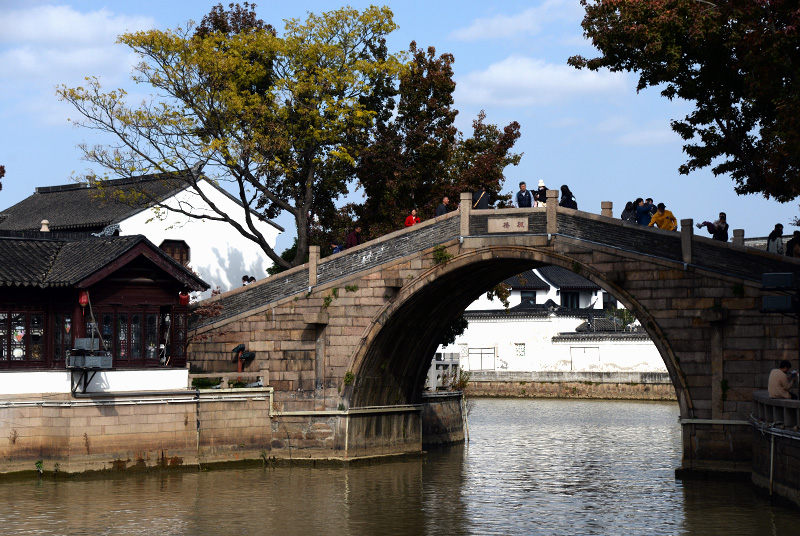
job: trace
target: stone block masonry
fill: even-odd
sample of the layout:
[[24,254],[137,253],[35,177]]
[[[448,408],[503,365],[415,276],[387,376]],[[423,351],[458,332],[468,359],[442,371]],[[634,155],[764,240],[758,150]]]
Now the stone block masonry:
[[[781,359],[797,359],[796,319],[761,313],[761,276],[768,272],[792,272],[800,282],[799,261],[695,236],[688,229],[679,233],[633,226],[615,219],[548,205],[547,209],[465,210],[397,232],[314,263],[317,277],[308,277],[309,266],[298,267],[258,283],[214,298],[223,306],[223,315],[195,328],[209,339],[191,345],[191,361],[209,372],[231,369],[229,351],[235,343],[246,342],[257,355],[247,370],[267,371],[280,412],[324,411],[345,413],[369,408],[385,412],[382,417],[350,416],[347,429],[335,427],[333,441],[319,439],[310,429],[291,432],[288,438],[311,449],[340,448],[365,455],[406,452],[415,446],[414,417],[400,413],[390,417],[390,408],[419,405],[427,366],[448,322],[460,315],[479,292],[528,269],[550,264],[573,270],[607,290],[637,317],[664,359],[670,382],[658,385],[633,382],[551,384],[495,385],[490,390],[514,396],[586,396],[660,399],[676,397],[684,433],[684,469],[740,470],[751,458],[749,434],[723,424],[748,418],[748,394],[764,384],[769,371]],[[527,221],[527,232],[499,233],[489,220]]]

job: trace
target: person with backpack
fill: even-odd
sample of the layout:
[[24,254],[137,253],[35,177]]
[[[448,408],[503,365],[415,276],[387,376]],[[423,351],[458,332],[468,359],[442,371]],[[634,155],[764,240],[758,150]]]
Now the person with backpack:
[[489,205],[489,195],[486,191],[484,186],[480,185],[480,190],[473,194],[473,209],[487,209]]

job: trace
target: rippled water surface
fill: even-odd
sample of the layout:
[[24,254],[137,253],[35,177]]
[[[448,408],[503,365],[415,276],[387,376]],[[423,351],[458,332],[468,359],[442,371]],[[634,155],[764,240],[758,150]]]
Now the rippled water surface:
[[675,481],[674,470],[680,463],[680,434],[676,404],[596,401],[478,399],[470,415],[470,444],[431,452],[425,459],[343,468],[258,468],[197,472],[171,472],[106,478],[21,480],[0,482],[0,534],[140,535],[383,534],[413,535],[420,534],[616,534],[779,535],[800,533],[800,512],[772,505],[744,484]]

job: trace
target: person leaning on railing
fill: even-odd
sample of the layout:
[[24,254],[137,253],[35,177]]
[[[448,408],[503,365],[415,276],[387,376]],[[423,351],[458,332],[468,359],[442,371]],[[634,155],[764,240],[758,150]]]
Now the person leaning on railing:
[[768,383],[768,393],[770,398],[783,399],[795,399],[799,398],[795,394],[790,392],[790,388],[795,385],[797,378],[797,371],[793,371],[789,373],[791,366],[790,362],[786,360],[782,360],[778,368],[774,369],[770,372]]

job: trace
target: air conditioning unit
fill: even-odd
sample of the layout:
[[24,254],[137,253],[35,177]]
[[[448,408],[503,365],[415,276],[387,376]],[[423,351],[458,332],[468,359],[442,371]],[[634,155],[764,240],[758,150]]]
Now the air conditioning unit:
[[787,296],[764,296],[762,300],[762,312],[794,312],[793,301],[792,296],[785,295]]

